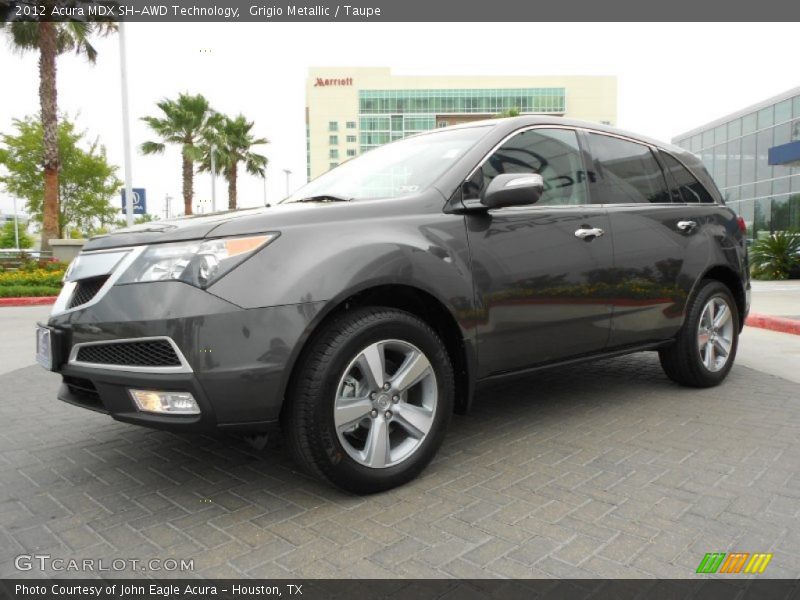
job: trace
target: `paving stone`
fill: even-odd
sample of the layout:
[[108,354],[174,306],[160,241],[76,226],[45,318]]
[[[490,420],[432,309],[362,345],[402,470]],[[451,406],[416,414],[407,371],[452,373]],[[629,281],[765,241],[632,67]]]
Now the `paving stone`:
[[[574,566],[580,565],[597,552],[603,545],[603,543],[591,537],[584,535],[578,535],[568,542],[553,552],[552,556],[556,559]],[[543,565],[538,565],[545,570],[548,570]]]
[[374,554],[370,559],[385,567],[390,567],[414,556],[426,548],[426,545],[419,541],[408,537],[390,545]]
[[264,540],[264,543],[232,559],[231,564],[241,571],[249,571],[258,566],[267,562],[275,560],[283,555],[295,550],[296,547],[283,540],[271,535],[270,540]]
[[645,546],[648,542],[639,538],[622,533],[604,546],[599,552],[602,557],[622,564],[628,564]]
[[0,577],[31,576],[8,568],[10,556],[43,550],[66,559],[88,557],[193,558],[198,577],[396,577],[547,578],[558,577],[691,578],[705,551],[774,551],[768,575],[794,577],[800,557],[800,437],[800,404],[796,385],[737,366],[724,385],[703,391],[676,387],[664,377],[653,353],[539,373],[518,382],[502,382],[480,389],[470,416],[455,416],[443,449],[422,476],[400,489],[364,497],[347,495],[298,472],[280,443],[258,454],[232,436],[178,435],[128,426],[54,400],[58,381],[34,366],[0,378],[5,394],[27,399],[21,410],[0,402]]
[[441,567],[446,563],[472,549],[475,545],[460,538],[455,537],[440,542],[414,554],[414,558],[419,561],[434,567]]
[[508,554],[508,557],[530,566],[539,560],[548,555],[555,550],[557,546],[551,541],[542,537],[534,537],[529,539]]

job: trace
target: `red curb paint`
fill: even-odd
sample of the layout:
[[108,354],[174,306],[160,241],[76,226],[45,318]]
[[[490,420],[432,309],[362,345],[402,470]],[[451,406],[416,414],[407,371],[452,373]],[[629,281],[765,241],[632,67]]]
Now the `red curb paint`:
[[785,333],[800,335],[800,320],[750,313],[746,320],[745,324],[752,327],[762,328]]
[[46,297],[28,297],[6,298],[0,298],[0,307],[15,307],[28,306],[49,305],[54,303],[57,297],[55,296],[48,296]]

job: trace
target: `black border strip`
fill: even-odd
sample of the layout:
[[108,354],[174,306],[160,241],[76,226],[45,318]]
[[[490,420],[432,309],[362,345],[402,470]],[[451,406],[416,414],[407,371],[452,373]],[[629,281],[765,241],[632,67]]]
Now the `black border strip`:
[[[775,22],[800,21],[800,2],[788,0],[701,0],[644,1],[640,0],[554,0],[537,2],[520,0],[436,0],[343,0],[341,4],[326,0],[291,1],[269,0],[86,0],[0,0],[0,21],[21,20],[108,20],[132,22],[469,22],[552,22],[556,21],[625,22],[657,21],[706,22]],[[674,38],[660,41],[666,44],[691,43],[677,34]],[[472,42],[444,30],[443,35],[450,36],[454,44]],[[709,36],[716,35],[714,28],[709,28]],[[531,39],[535,41],[535,31],[531,31]]]
[[[695,579],[647,580],[642,579],[510,580],[411,580],[316,580],[312,579],[236,580],[171,579],[159,580],[131,579],[0,579],[0,599],[17,600],[29,599],[44,600],[146,600],[189,599],[220,600],[252,598],[276,598],[275,587],[282,598],[300,598],[307,600],[345,599],[356,600],[379,598],[398,600],[428,600],[439,599],[468,600],[486,598],[509,599],[541,599],[686,600],[721,600],[731,598],[739,600],[788,600],[800,597],[800,580],[733,577],[709,579],[699,577]],[[123,588],[140,587],[146,592],[122,593]]]

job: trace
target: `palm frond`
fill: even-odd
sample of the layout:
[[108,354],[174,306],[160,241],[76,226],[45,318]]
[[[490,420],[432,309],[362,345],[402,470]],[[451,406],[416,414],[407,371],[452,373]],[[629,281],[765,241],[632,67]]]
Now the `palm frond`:
[[39,46],[39,28],[38,23],[32,22],[13,22],[9,24],[3,23],[1,25],[9,28],[10,38],[10,44],[13,50],[20,53],[30,50],[37,50]]
[[253,153],[249,153],[247,158],[245,161],[245,167],[247,172],[252,175],[256,175],[262,177],[264,176],[265,170],[268,163],[268,159],[265,156]]
[[251,151],[252,146],[267,144],[268,140],[264,138],[254,138],[251,133],[254,123],[240,114],[233,118],[222,115],[215,115],[213,119],[209,121],[210,126],[204,136],[200,145],[203,155],[200,161],[200,170],[204,172],[211,172],[210,159],[212,145],[216,147],[215,158],[216,171],[230,178],[235,171],[233,167],[243,162],[246,170],[249,174],[263,177],[268,160],[265,156]]
[[[93,35],[106,36],[118,30],[116,22],[89,22],[77,20],[70,20],[54,24],[56,31],[56,48],[58,55],[74,50],[78,54],[84,54],[90,62],[95,63],[98,55],[96,48],[91,44],[90,39]],[[9,26],[11,37],[11,44],[13,48],[21,52],[38,49],[39,41],[39,22],[30,22],[16,21],[9,24],[0,23],[2,27]]]
[[186,144],[183,148],[183,153],[186,157],[195,162],[201,160],[203,156],[201,148],[193,145]]
[[163,153],[165,150],[165,144],[149,141],[148,141],[141,144],[140,148],[142,153],[146,155]]
[[782,231],[777,232],[766,238],[756,241],[750,250],[750,259],[754,276],[770,279],[787,279],[791,272],[800,262],[800,234],[796,232]]

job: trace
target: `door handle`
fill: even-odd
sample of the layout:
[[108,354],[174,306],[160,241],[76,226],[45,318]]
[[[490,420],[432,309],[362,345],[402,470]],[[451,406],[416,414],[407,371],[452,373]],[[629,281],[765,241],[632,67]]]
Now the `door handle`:
[[685,231],[689,231],[695,228],[697,225],[696,221],[688,220],[683,221],[678,221],[677,224],[678,229]]
[[604,235],[604,230],[599,228],[593,228],[583,227],[575,231],[575,237],[589,241],[597,237]]

